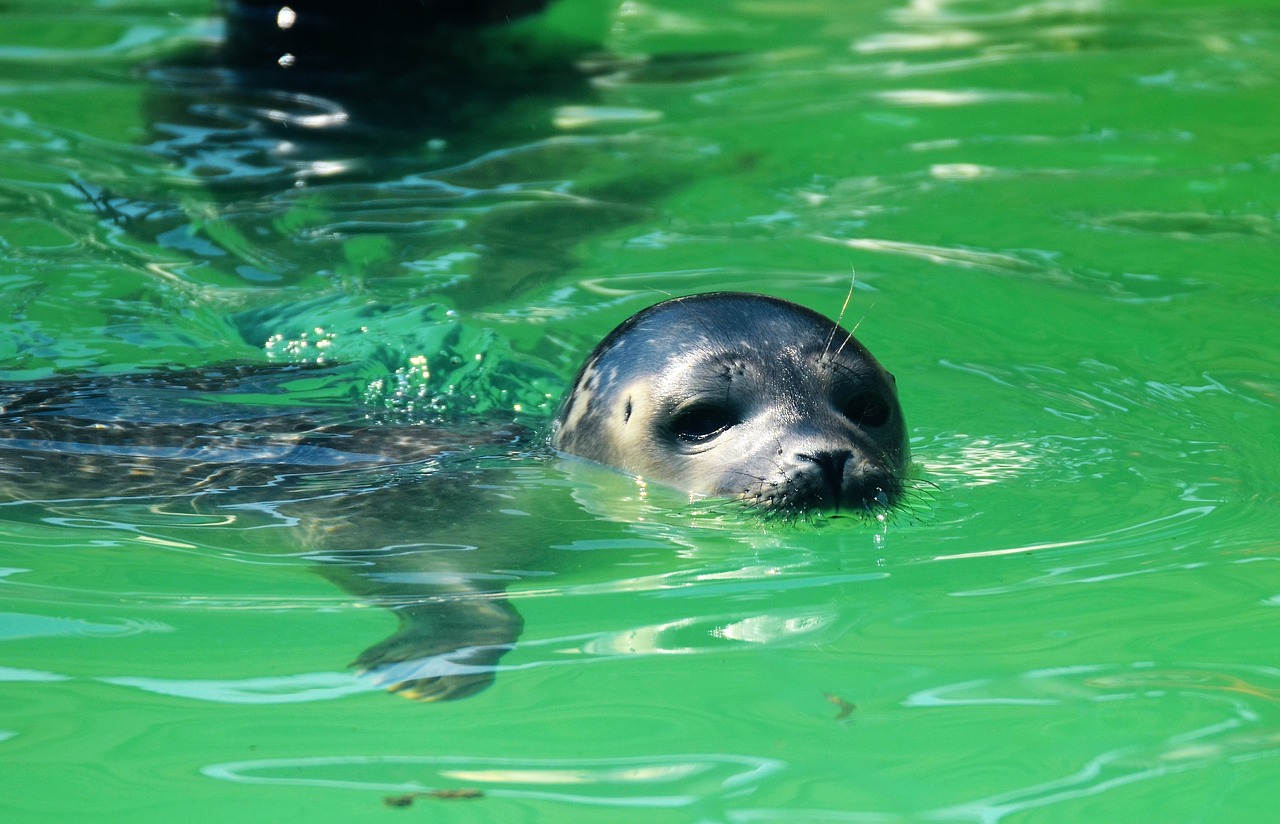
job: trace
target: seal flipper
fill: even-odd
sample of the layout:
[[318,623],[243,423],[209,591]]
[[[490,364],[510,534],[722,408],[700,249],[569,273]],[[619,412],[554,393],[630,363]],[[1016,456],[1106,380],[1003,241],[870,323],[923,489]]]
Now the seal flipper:
[[[454,700],[478,693],[493,683],[499,659],[514,647],[523,627],[523,619],[506,596],[507,589],[527,576],[514,570],[532,570],[538,565],[537,540],[510,541],[510,533],[474,515],[493,503],[488,472],[477,471],[421,478],[412,483],[373,490],[347,498],[320,517],[307,505],[311,548],[320,573],[348,593],[396,615],[399,625],[393,634],[362,652],[352,664],[365,676],[391,692],[420,701]],[[452,543],[404,542],[407,532],[421,534],[424,529]]]
[[387,690],[415,700],[435,701],[461,698],[480,692],[493,682],[498,660],[514,647],[523,627],[523,619],[505,596],[506,587],[518,578],[481,568],[486,554],[467,546],[406,548],[402,546],[380,551],[363,551],[326,554],[319,571],[347,592],[394,613],[400,625],[392,635],[363,651],[351,665]]
[[501,595],[489,593],[431,599],[423,603],[403,606],[394,610],[400,621],[400,628],[385,640],[365,650],[352,665],[389,691],[415,700],[438,701],[458,699],[480,692],[493,683],[498,660],[513,647],[523,627],[523,620],[515,608]]

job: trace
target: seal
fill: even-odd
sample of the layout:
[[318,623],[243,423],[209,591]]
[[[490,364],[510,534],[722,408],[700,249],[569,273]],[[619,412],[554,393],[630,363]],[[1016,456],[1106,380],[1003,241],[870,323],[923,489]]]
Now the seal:
[[[131,507],[141,507],[149,524],[161,513],[185,524],[187,514],[217,515],[220,522],[291,530],[273,545],[304,552],[322,575],[365,603],[383,606],[398,618],[397,630],[359,655],[353,664],[371,680],[394,693],[425,701],[457,700],[487,688],[523,630],[523,619],[505,593],[526,578],[547,581],[567,521],[628,534],[629,525],[585,520],[572,490],[553,482],[539,489],[538,518],[512,505],[508,458],[523,460],[541,444],[524,429],[511,424],[369,425],[360,409],[245,403],[238,399],[288,397],[296,381],[344,380],[341,366],[225,366],[143,375],[75,376],[0,386],[0,499],[6,512],[36,509],[20,517],[99,522],[106,507],[112,520],[132,524]],[[554,449],[699,495],[735,498],[765,515],[790,515],[820,509],[863,512],[890,507],[901,497],[909,447],[893,378],[855,338],[833,321],[794,303],[753,294],[722,292],[668,300],[640,312],[610,333],[587,358],[552,425],[549,440]]]
[[595,348],[579,371],[552,429],[551,445],[560,452],[612,466],[642,478],[702,496],[732,497],[769,514],[794,514],[816,509],[865,511],[890,507],[900,499],[910,452],[894,377],[851,334],[820,313],[781,299],[739,292],[714,292],[668,300],[644,310],[622,323]]

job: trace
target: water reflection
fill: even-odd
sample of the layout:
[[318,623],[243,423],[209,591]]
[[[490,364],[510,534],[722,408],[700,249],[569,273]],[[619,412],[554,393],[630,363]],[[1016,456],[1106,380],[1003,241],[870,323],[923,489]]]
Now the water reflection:
[[724,754],[678,754],[617,758],[501,758],[478,756],[421,756],[399,755],[365,756],[320,756],[308,758],[248,760],[203,766],[201,773],[211,778],[243,784],[320,787],[336,789],[408,793],[427,793],[465,786],[495,798],[547,800],[580,804],[645,807],[676,807],[749,792],[784,768],[784,763],[770,758]]
[[97,679],[104,683],[135,688],[149,693],[217,703],[234,704],[281,704],[333,700],[356,694],[380,690],[378,686],[367,682],[352,674],[322,672],[283,676],[220,680],[204,679],[173,679],[133,676],[106,677]]
[[[166,164],[162,189],[81,178],[75,184],[102,218],[128,230],[120,242],[133,248],[153,241],[163,249],[202,259],[191,275],[209,282],[207,267],[236,281],[288,290],[308,284],[345,292],[380,289],[401,299],[429,296],[458,308],[490,307],[494,294],[516,301],[574,266],[574,249],[584,238],[646,217],[653,200],[686,180],[676,169],[698,158],[657,138],[638,140],[626,132],[663,120],[662,110],[610,105],[593,84],[595,77],[659,70],[670,62],[603,56],[603,34],[614,5],[601,0],[574,9],[581,21],[561,27],[541,21],[481,28],[452,21],[440,29],[438,16],[454,5],[395,4],[377,12],[360,7],[347,28],[339,6],[322,5],[322,25],[303,38],[303,13],[282,31],[276,21],[278,3],[235,2],[223,38],[144,69],[149,85],[143,110],[151,136],[146,148]],[[676,61],[692,72],[709,71],[698,59]],[[713,57],[706,62],[713,74],[733,68]],[[541,0],[497,4],[534,11]]]

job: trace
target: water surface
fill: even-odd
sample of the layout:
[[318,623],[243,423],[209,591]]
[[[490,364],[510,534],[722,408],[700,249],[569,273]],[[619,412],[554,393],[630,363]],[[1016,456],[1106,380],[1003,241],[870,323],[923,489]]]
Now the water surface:
[[583,354],[618,321],[665,296],[728,288],[773,293],[836,316],[854,286],[844,320],[897,376],[923,487],[894,518],[784,527],[531,452],[421,467],[424,475],[498,491],[505,502],[446,528],[407,505],[383,523],[395,540],[492,546],[531,558],[512,594],[526,627],[491,688],[463,701],[427,705],[389,695],[345,666],[393,629],[395,619],[316,574],[303,538],[259,508],[192,510],[181,491],[103,502],[80,480],[57,502],[38,494],[0,504],[0,755],[5,821],[352,820],[403,814],[462,821],[825,822],[1260,821],[1272,815],[1280,768],[1278,316],[1276,269],[1280,18],[1267,2],[837,2],[559,3],[553,13],[483,41],[456,88],[431,73],[373,85],[258,73],[242,83],[220,63],[221,22],[204,2],[10,3],[0,42],[0,368],[6,383],[242,363],[344,364],[269,400],[350,411],[390,425],[497,417],[543,427]]

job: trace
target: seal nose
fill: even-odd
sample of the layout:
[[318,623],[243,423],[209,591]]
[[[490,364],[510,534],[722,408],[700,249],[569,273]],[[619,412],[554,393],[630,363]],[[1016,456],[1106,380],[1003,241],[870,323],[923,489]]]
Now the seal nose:
[[830,502],[838,507],[842,499],[844,470],[852,455],[850,450],[827,450],[798,454],[797,458],[808,461],[816,465],[820,471]]

